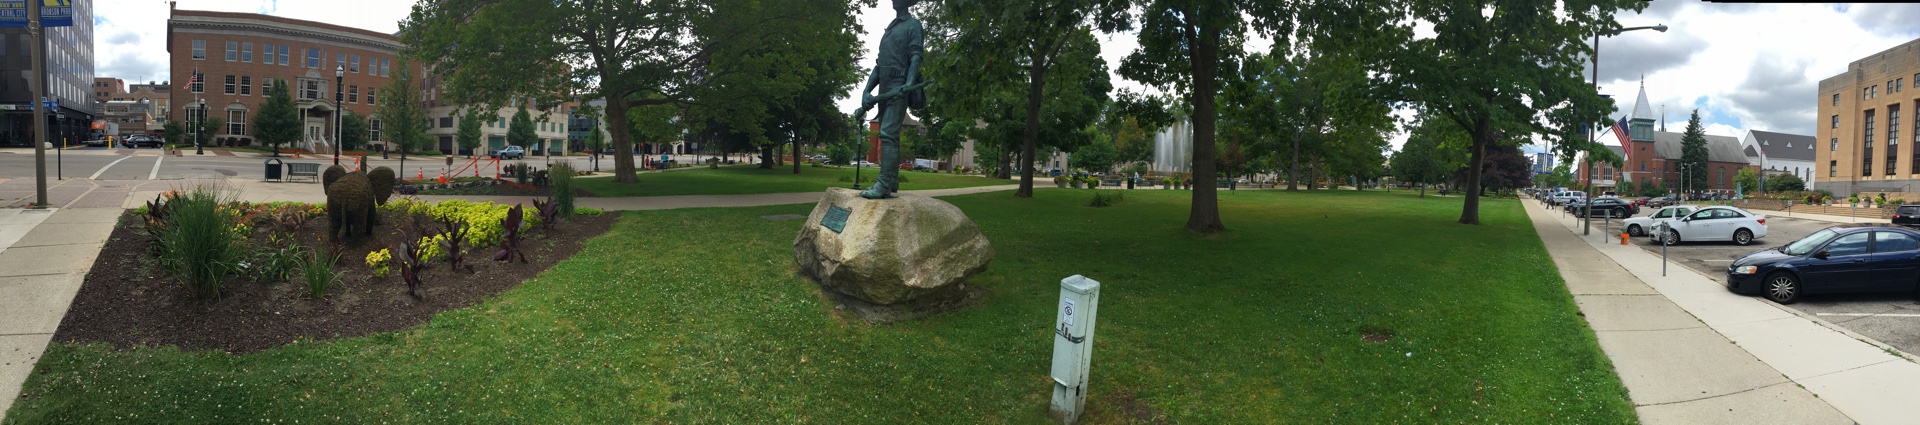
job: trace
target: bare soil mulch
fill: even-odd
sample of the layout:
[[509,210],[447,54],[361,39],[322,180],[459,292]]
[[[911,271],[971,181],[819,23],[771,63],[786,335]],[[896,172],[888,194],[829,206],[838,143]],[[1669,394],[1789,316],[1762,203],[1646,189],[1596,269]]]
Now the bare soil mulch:
[[[129,211],[118,224],[97,258],[53,338],[56,342],[108,342],[118,347],[175,345],[184,350],[218,350],[233,353],[255,352],[302,340],[322,340],[402,330],[427,322],[439,312],[470,306],[513,287],[580,251],[585,240],[609,230],[618,217],[612,215],[577,216],[556,225],[551,233],[534,227],[524,232],[521,245],[529,264],[490,261],[498,246],[466,247],[465,263],[474,269],[453,271],[444,260],[429,264],[422,272],[425,300],[411,298],[396,266],[386,277],[375,278],[365,255],[383,248],[398,250],[402,242],[419,240],[412,218],[382,210],[382,221],[372,234],[349,243],[335,268],[340,278],[323,299],[312,298],[297,274],[286,282],[261,283],[248,276],[231,276],[224,282],[223,297],[210,301],[192,298],[184,284],[161,266],[151,250],[140,217]],[[325,253],[328,224],[323,215],[306,223],[295,234],[297,243]],[[253,232],[250,246],[263,246],[278,229],[265,225]],[[421,223],[437,227],[438,223],[422,218]]]

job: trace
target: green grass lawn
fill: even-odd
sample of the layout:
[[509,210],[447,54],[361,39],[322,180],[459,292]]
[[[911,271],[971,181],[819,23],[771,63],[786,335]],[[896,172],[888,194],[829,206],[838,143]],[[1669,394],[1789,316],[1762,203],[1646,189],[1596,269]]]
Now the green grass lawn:
[[[603,197],[738,194],[820,192],[829,187],[851,187],[855,171],[852,167],[824,167],[818,168],[802,165],[801,174],[795,175],[791,164],[773,169],[761,169],[753,165],[724,166],[718,169],[699,169],[640,174],[638,184],[615,184],[611,178],[588,178],[576,179],[577,187]],[[939,189],[1009,184],[1017,184],[1017,180],[1002,180],[976,176],[907,171],[900,171],[909,181],[899,184],[902,190]],[[878,171],[873,167],[864,167],[860,169],[861,178],[870,180]],[[1051,179],[1044,183],[1051,186]]]
[[[1632,423],[1635,412],[1517,201],[1486,200],[1482,226],[1455,225],[1461,198],[1415,198],[1409,192],[1222,193],[1222,214],[1231,232],[1202,238],[1183,231],[1189,191],[1136,191],[1114,208],[1086,208],[1090,192],[1047,188],[1028,200],[997,193],[946,198],[968,212],[995,245],[996,262],[973,281],[991,293],[979,306],[914,322],[875,326],[840,319],[793,264],[791,245],[800,221],[766,221],[761,215],[808,212],[811,205],[631,212],[577,257],[482,305],[441,315],[414,331],[302,344],[246,355],[155,348],[115,351],[105,346],[53,344],[8,417],[10,423],[234,422],[255,421],[518,423],[1047,423],[1052,327],[1060,279],[1078,273],[1104,282],[1091,373],[1088,424],[1165,420],[1183,423]],[[1363,334],[1392,335],[1386,342],[1363,342]]]

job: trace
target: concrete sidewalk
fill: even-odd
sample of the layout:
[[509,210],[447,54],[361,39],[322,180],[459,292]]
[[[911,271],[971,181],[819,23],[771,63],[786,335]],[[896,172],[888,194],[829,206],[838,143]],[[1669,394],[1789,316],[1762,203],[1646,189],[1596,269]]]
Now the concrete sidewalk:
[[0,419],[4,417],[46,347],[122,211],[118,208],[81,208],[52,210],[0,210]]
[[1581,237],[1579,220],[1540,209],[1539,203],[1529,202],[1528,213],[1575,299],[1630,394],[1642,422],[1700,424],[1710,423],[1877,424],[1915,423],[1920,417],[1911,413],[1911,405],[1920,400],[1920,365],[1896,350],[1764,300],[1729,292],[1717,277],[1705,276],[1679,265],[1669,265],[1662,276],[1662,259],[1635,246],[1620,245],[1617,236],[1607,238],[1597,225],[1593,235]]

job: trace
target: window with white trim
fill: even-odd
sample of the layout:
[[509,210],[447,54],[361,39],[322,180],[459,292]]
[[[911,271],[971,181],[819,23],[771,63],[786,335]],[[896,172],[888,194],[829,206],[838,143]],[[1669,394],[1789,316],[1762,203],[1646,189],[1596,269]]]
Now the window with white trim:
[[205,40],[192,40],[192,54],[191,58],[195,60],[204,60],[206,55]]
[[234,135],[246,135],[247,125],[247,111],[238,109],[228,109],[227,130],[227,134]]

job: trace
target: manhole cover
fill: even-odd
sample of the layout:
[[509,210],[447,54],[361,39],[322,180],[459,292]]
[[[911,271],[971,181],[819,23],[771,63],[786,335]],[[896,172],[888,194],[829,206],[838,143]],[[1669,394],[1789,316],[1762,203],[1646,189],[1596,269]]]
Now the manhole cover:
[[782,214],[778,215],[774,215],[762,216],[761,218],[765,220],[773,221],[794,220],[807,218],[805,215],[791,214]]

